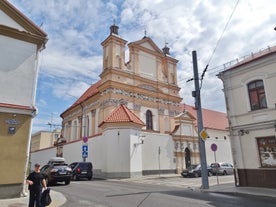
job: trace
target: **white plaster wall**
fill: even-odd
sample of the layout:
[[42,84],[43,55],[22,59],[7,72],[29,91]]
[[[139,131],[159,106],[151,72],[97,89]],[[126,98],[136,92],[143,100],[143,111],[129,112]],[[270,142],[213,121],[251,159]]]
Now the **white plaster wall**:
[[[215,154],[216,156],[216,162],[226,162],[232,164],[233,164],[232,154],[231,150],[231,146],[230,142],[229,137],[225,140],[223,139],[219,139],[211,138],[206,140],[205,143],[206,158],[207,164],[211,164],[211,163],[215,162]],[[211,150],[211,146],[212,144],[216,144],[217,146],[217,150],[215,153]]]
[[104,169],[108,172],[116,173],[121,172],[129,172],[130,164],[129,160],[130,158],[128,155],[130,154],[129,143],[129,130],[127,129],[120,129],[116,130],[112,130],[104,131],[103,134],[102,138],[106,144],[105,152],[106,154],[106,169]]
[[34,168],[34,164],[36,163],[40,163],[41,167],[42,166],[48,163],[49,159],[56,156],[56,148],[51,148],[43,150],[42,150],[35,152],[31,153],[30,158],[30,166],[32,170]]
[[229,131],[217,130],[211,129],[207,129],[207,132],[210,138],[207,138],[205,142],[205,147],[207,164],[211,164],[211,163],[215,162],[214,153],[211,149],[211,146],[213,143],[217,145],[216,157],[216,161],[219,162],[226,162],[232,164],[233,164],[233,160],[231,146],[230,137],[227,135],[229,135]]
[[0,11],[0,24],[5,25],[9,27],[17,29],[21,31],[27,31],[16,22],[1,10]]
[[[64,145],[63,150],[63,156],[69,164],[73,162],[81,161],[83,160],[82,155],[82,141],[77,141],[79,142],[76,142]],[[90,147],[89,143],[88,146],[88,157],[90,157],[91,156],[89,152],[92,151],[89,149]]]
[[175,169],[175,163],[173,162],[174,154],[174,144],[170,135],[166,135],[151,133],[145,133],[145,140],[143,145],[142,146],[142,162],[143,170],[159,170],[159,157],[158,150],[160,146],[161,151],[160,156],[160,169],[162,170]]
[[0,55],[0,94],[2,94],[0,102],[12,104],[22,105],[29,106],[34,105],[35,88],[36,86],[37,69],[36,65],[37,61],[36,49],[36,45],[4,36],[0,36],[0,48],[1,46]]
[[135,173],[142,173],[142,147],[143,145],[141,140],[145,138],[141,138],[142,133],[139,132],[141,131],[136,130],[132,129],[134,130],[131,130],[130,141],[130,156],[129,154],[130,160],[130,172]]

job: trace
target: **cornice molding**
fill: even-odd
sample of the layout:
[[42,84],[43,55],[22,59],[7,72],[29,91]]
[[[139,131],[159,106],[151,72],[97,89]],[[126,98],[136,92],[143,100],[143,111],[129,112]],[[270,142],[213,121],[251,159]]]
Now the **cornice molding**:
[[48,38],[37,35],[29,33],[24,31],[20,31],[16,29],[8,27],[4,25],[0,25],[0,35],[3,35],[12,38],[27,42],[32,43],[37,45],[39,49],[44,49],[45,45],[47,41],[47,39]]

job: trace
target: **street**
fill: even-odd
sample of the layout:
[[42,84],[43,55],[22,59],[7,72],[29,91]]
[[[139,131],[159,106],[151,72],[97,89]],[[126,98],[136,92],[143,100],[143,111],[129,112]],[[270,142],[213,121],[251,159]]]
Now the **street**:
[[[253,196],[229,195],[219,193],[203,192],[199,191],[197,186],[200,186],[201,178],[191,178],[173,177],[169,178],[163,177],[151,177],[147,179],[139,179],[107,180],[99,180],[95,179],[91,181],[84,180],[82,181],[72,181],[70,185],[66,186],[61,184],[56,186],[50,186],[53,190],[63,193],[67,200],[63,207],[74,207],[79,206],[88,207],[164,207],[171,206],[176,207],[185,206],[189,207],[220,206],[228,207],[245,206],[255,207],[260,206],[275,207],[275,201],[276,200]],[[233,176],[219,176],[220,182],[227,182],[233,178]],[[216,177],[212,176],[210,184],[214,179],[216,182]]]

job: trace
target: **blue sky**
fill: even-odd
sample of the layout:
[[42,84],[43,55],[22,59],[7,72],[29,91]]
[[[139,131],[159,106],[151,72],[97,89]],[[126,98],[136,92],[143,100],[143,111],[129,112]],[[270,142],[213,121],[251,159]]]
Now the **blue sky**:
[[[36,103],[39,113],[34,120],[33,131],[50,130],[49,122],[57,126],[61,124],[60,114],[64,111],[92,84],[99,80],[99,75],[102,70],[102,48],[101,43],[109,34],[109,27],[115,21],[119,28],[119,35],[129,42],[140,40],[144,35],[145,30],[161,50],[167,41],[172,56],[179,60],[178,67],[178,82],[181,89],[180,93],[184,104],[194,105],[194,100],[191,94],[194,89],[193,81],[186,83],[193,76],[192,55],[193,50],[197,50],[199,72],[200,76],[207,63],[209,66],[204,78],[201,93],[202,107],[225,112],[225,105],[222,82],[216,77],[217,73],[223,69],[223,64],[276,44],[276,31],[273,30],[276,25],[276,17],[275,13],[276,1],[272,0],[261,1],[255,0],[175,0],[107,0],[103,1],[99,0],[9,0],[13,5],[44,30],[48,35],[48,41],[45,50],[41,53],[36,99]],[[129,57],[126,53],[126,62]],[[231,21],[227,23],[231,15]]]

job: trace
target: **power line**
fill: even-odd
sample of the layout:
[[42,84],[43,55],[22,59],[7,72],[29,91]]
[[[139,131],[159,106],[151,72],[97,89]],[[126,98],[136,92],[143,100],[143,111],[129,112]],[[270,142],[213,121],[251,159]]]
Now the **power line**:
[[201,78],[201,82],[200,89],[201,89],[203,81],[204,76],[207,71],[207,69],[214,55],[221,40],[223,36],[225,31],[226,31],[227,26],[228,26],[233,15],[238,5],[239,1],[240,0],[237,0],[237,1],[232,11],[231,15],[230,15],[226,24],[220,36],[220,37],[217,42],[212,53],[206,66],[202,74]]

